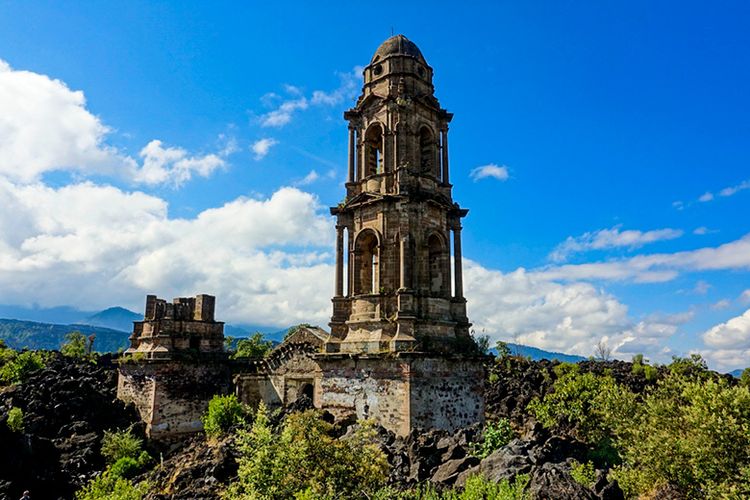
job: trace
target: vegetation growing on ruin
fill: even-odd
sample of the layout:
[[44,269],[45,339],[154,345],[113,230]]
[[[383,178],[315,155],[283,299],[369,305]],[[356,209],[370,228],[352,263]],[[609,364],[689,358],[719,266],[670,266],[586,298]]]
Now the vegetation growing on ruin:
[[24,428],[24,417],[22,409],[17,407],[14,407],[9,410],[8,414],[7,423],[8,428],[13,432],[23,432]]
[[216,438],[228,432],[235,427],[244,425],[248,419],[249,413],[246,408],[238,399],[236,395],[233,394],[229,395],[215,395],[209,402],[207,411],[202,419],[203,427],[207,437]]
[[41,352],[29,351],[25,351],[19,352],[7,347],[0,346],[0,386],[14,384],[22,382],[34,371],[41,369],[45,366],[45,354]]
[[371,425],[363,424],[350,436],[338,439],[332,436],[333,426],[320,418],[319,412],[312,410],[288,415],[277,429],[273,429],[266,406],[261,405],[250,430],[240,430],[237,435],[239,455],[238,480],[226,491],[225,498],[232,499],[262,498],[271,500],[278,499],[322,499],[371,497],[379,489],[384,486],[388,465],[385,455],[374,443],[374,431]]

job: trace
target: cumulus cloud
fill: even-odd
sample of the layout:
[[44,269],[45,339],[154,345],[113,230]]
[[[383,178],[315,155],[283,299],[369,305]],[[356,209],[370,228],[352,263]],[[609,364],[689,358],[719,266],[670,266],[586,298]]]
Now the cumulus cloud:
[[565,261],[571,254],[592,250],[599,250],[625,247],[631,249],[638,248],[653,242],[676,239],[683,235],[683,231],[669,228],[648,231],[630,230],[620,230],[621,226],[616,226],[610,229],[604,229],[592,232],[588,232],[578,237],[569,237],[562,243],[556,247],[550,255],[550,259],[556,262]]
[[712,360],[722,368],[730,368],[745,367],[750,365],[750,308],[741,315],[730,319],[711,328],[702,335],[703,341],[710,348],[702,353],[709,359]]
[[[362,67],[356,67],[350,72],[338,73],[340,83],[338,87],[331,91],[315,90],[309,97],[305,96],[300,88],[289,84],[284,85],[285,91],[292,97],[283,101],[274,109],[260,116],[260,126],[280,128],[291,122],[295,112],[306,110],[311,106],[334,106],[354,97],[361,83]],[[260,100],[267,105],[271,103],[278,97],[274,92],[266,95]],[[267,97],[273,95],[273,99]]]
[[504,165],[500,166],[493,163],[481,166],[472,169],[469,175],[475,182],[485,178],[494,178],[501,181],[506,181],[509,177],[508,167]]
[[38,73],[13,69],[0,59],[0,107],[2,114],[0,121],[0,174],[14,182],[32,183],[40,179],[44,173],[54,171],[73,171],[85,174],[96,174],[122,178],[135,182],[149,184],[168,183],[179,186],[194,175],[207,176],[225,164],[225,157],[233,152],[229,144],[220,153],[197,156],[177,147],[166,147],[158,140],[151,141],[140,151],[140,161],[123,153],[105,141],[112,130],[87,109],[84,92],[72,90],[63,82]]
[[692,313],[668,316],[653,315],[640,320],[630,318],[627,307],[610,294],[588,283],[560,283],[521,268],[509,273],[488,269],[474,262],[464,259],[464,274],[469,311],[475,330],[490,335],[493,340],[515,341],[544,349],[588,356],[592,355],[597,342],[602,338],[613,348],[615,357],[628,357],[635,353],[643,353],[655,358],[664,358],[667,354],[663,347],[664,341],[676,332],[678,325],[691,319]]
[[272,138],[263,138],[258,140],[251,145],[251,149],[254,154],[254,159],[259,160],[263,159],[269,152],[272,147],[278,143],[278,141]]
[[301,321],[325,322],[328,315],[332,268],[329,262],[333,239],[333,226],[315,197],[294,188],[282,188],[266,199],[238,198],[218,207],[206,210],[191,219],[170,218],[164,200],[139,192],[126,192],[114,187],[83,183],[56,188],[37,184],[16,185],[0,179],[0,197],[9,209],[0,213],[0,303],[37,303],[43,306],[67,304],[89,310],[119,304],[140,310],[145,293],[155,293],[168,297],[202,292],[216,294],[222,318],[231,321],[247,321],[282,326]]

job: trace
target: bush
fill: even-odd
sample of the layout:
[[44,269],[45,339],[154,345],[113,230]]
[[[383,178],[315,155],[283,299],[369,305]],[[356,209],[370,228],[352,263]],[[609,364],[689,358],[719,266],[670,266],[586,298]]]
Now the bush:
[[271,341],[266,341],[262,333],[256,332],[254,335],[246,339],[238,339],[236,351],[232,356],[232,358],[256,357],[263,357],[271,351],[273,344]]
[[14,407],[9,410],[8,414],[7,423],[8,428],[13,432],[21,433],[24,429],[24,417],[22,409],[17,407]]
[[130,480],[114,475],[110,469],[103,473],[89,482],[83,489],[77,492],[75,496],[76,500],[142,500],[149,490],[149,486],[147,482],[142,482],[134,485]]
[[741,386],[750,388],[750,368],[745,368],[742,372],[740,376],[740,384]]
[[[525,500],[529,496],[523,492],[530,479],[527,474],[518,475],[512,483],[506,479],[496,482],[487,479],[481,475],[475,475],[468,478],[463,489],[451,489],[440,492],[430,483],[423,484],[414,489],[403,491],[398,491],[391,488],[383,488],[370,497],[374,500]],[[317,500],[321,497],[303,497]]]
[[245,424],[246,408],[238,399],[235,394],[223,396],[216,395],[210,400],[207,411],[202,418],[203,427],[207,436],[212,437],[217,437],[227,432],[231,429],[236,426]]
[[677,373],[696,373],[692,370],[674,372],[663,380],[647,396],[634,417],[623,422],[619,431],[619,445],[625,466],[616,472],[632,490],[640,494],[649,492],[663,484],[673,484],[692,497],[706,496],[713,498],[730,496],[734,488],[750,488],[750,389],[739,386],[732,386],[723,379],[695,379]]
[[61,346],[60,351],[65,356],[77,358],[82,358],[86,357],[87,353],[86,343],[87,341],[86,337],[80,331],[73,331],[65,335],[66,342]]
[[114,463],[123,458],[129,458],[135,460],[139,459],[142,449],[143,442],[140,438],[133,436],[130,430],[114,432],[105,431],[102,441],[101,453],[109,464]]
[[508,419],[502,418],[495,422],[488,422],[485,428],[483,440],[481,444],[474,453],[481,458],[485,458],[494,451],[506,445],[515,437],[515,433],[512,428]]
[[536,397],[527,407],[546,428],[567,424],[572,425],[579,437],[592,444],[598,444],[609,439],[622,420],[627,421],[633,414],[636,408],[635,395],[626,388],[616,383],[612,376],[600,376],[590,372],[580,373],[577,364],[574,369],[557,370],[566,364],[560,364],[555,370],[560,376],[553,385],[552,391],[541,400]]
[[594,484],[596,480],[596,472],[592,462],[590,461],[583,463],[574,460],[572,464],[570,473],[572,478],[579,484],[587,488],[591,488]]
[[497,341],[496,345],[496,349],[498,357],[498,360],[510,356],[511,352],[511,351],[507,343],[503,341]]
[[44,368],[45,364],[45,359],[41,353],[32,351],[26,351],[19,353],[9,349],[5,349],[3,355],[5,362],[0,369],[0,384],[6,385],[24,382],[32,372]]
[[314,499],[371,497],[385,483],[388,467],[385,455],[375,444],[375,432],[371,425],[364,424],[349,438],[336,439],[330,435],[333,426],[320,418],[320,413],[314,410],[292,414],[285,418],[277,435],[272,429],[265,406],[261,405],[250,430],[239,430],[238,435],[239,465],[237,482],[233,484],[225,494],[225,498],[260,498],[272,500],[278,499],[303,498]]

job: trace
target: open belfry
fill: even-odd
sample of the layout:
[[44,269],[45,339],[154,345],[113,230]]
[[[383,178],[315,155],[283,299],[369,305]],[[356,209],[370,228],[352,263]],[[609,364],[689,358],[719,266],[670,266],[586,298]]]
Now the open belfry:
[[[349,123],[348,175],[345,200],[330,212],[337,217],[336,271],[331,336],[325,348],[330,352],[367,352],[453,349],[456,339],[469,339],[469,327],[462,287],[461,220],[468,212],[452,200],[452,187],[449,181],[448,126],[453,115],[442,108],[434,95],[433,72],[416,45],[401,34],[388,39],[380,46],[364,71],[364,88],[355,106],[343,115]],[[453,241],[454,259],[451,267],[451,241]]]
[[232,392],[253,408],[262,402],[272,408],[287,405],[302,397],[310,398],[314,406],[339,418],[371,419],[402,437],[419,428],[459,429],[484,420],[484,359],[471,336],[463,290],[461,248],[461,220],[468,212],[453,201],[449,178],[448,127],[452,117],[434,97],[433,71],[416,45],[400,34],[383,42],[364,71],[364,88],[354,107],[343,114],[349,125],[348,174],[345,199],[330,211],[336,218],[337,229],[333,308],[329,332],[317,327],[298,327],[264,358],[231,359],[222,351],[223,323],[213,320],[214,297],[176,298],[173,305],[149,295],[144,320],[136,323],[127,356],[120,366],[118,397],[136,404],[152,439],[173,440],[201,429],[200,418],[213,394]]

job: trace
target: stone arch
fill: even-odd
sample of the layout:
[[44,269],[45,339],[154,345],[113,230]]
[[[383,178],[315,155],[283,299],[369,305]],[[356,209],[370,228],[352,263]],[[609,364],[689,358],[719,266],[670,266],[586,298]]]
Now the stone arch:
[[419,130],[418,139],[419,137],[419,163],[421,171],[432,175],[439,179],[440,177],[439,168],[437,160],[437,146],[436,135],[428,125],[422,125]]
[[363,178],[383,172],[384,162],[384,127],[379,122],[375,122],[368,127],[364,137],[364,145]]
[[449,260],[449,251],[447,243],[443,236],[435,231],[428,236],[427,243],[428,256],[429,290],[433,295],[443,296],[447,294],[450,285]]
[[354,295],[377,293],[379,289],[380,251],[380,238],[376,230],[367,228],[360,231],[356,236],[354,242]]

